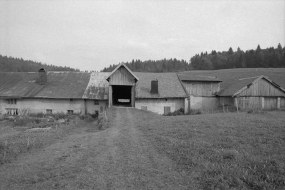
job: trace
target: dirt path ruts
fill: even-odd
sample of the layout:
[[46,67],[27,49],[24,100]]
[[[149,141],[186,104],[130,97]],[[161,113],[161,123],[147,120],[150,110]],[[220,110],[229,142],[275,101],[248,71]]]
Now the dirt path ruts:
[[146,137],[141,134],[137,127],[143,127],[144,123],[138,119],[138,115],[134,114],[137,110],[130,108],[116,108],[111,119],[109,128],[103,131],[95,133],[89,133],[75,134],[36,153],[28,155],[24,157],[16,163],[12,163],[1,168],[0,175],[2,178],[0,187],[3,189],[97,189],[187,189],[187,187],[182,186],[184,178],[182,173],[177,172],[170,159],[163,155],[159,154]]

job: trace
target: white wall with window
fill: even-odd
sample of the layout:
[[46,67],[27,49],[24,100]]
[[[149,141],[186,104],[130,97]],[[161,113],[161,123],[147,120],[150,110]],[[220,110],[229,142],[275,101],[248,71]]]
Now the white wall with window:
[[185,98],[179,98],[181,99],[176,98],[174,99],[168,98],[165,98],[161,99],[136,99],[135,104],[135,108],[139,109],[146,110],[156,113],[161,114],[165,114],[165,112],[173,112],[182,108],[184,109],[185,107]]

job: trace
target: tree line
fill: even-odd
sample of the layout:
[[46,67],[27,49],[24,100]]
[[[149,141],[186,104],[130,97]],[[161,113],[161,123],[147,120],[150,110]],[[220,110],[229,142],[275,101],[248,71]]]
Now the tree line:
[[[170,58],[172,59],[153,60],[142,61],[138,59],[137,60],[133,60],[130,62],[121,62],[123,63],[129,68],[133,71],[140,72],[178,72],[188,70],[192,69],[191,68],[190,64],[185,60],[177,60],[175,57],[174,59]],[[102,72],[110,72],[114,70],[118,65],[114,65],[114,64],[108,67],[103,69]]]
[[[140,60],[133,60],[130,62],[121,62],[127,65],[132,71],[141,72],[177,72],[189,70],[213,70],[235,68],[267,68],[269,67],[274,68],[285,67],[285,47],[282,48],[280,42],[276,48],[272,47],[264,49],[261,49],[259,44],[255,50],[250,50],[244,51],[239,48],[235,51],[230,47],[228,51],[218,52],[213,49],[211,53],[206,52],[202,52],[191,57],[189,61],[173,59],[153,60],[142,61]],[[110,72],[118,65],[111,65],[108,67],[103,69],[102,72]]]
[[39,70],[41,68],[43,68],[48,71],[79,71],[78,69],[70,68],[71,67],[66,67],[51,65],[44,64],[40,62],[37,62],[29,60],[24,60],[21,58],[17,58],[4,56],[0,55],[0,72],[35,72]]

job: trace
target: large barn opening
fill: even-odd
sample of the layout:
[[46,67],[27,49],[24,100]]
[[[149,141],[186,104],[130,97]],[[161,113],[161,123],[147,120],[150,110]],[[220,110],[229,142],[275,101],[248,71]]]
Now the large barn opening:
[[118,106],[131,107],[132,105],[132,96],[131,89],[132,91],[132,86],[116,85],[112,85],[112,89],[113,91],[112,95],[113,99],[113,104],[114,106]]

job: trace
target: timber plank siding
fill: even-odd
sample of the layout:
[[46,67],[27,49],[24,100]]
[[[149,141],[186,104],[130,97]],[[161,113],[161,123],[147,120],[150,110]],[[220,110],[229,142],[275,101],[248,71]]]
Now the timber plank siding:
[[110,78],[109,85],[121,85],[134,86],[135,84],[135,79],[133,75],[132,77],[132,74],[123,67],[121,67],[117,69]]
[[216,82],[205,82],[187,81],[182,81],[182,82],[185,87],[185,88],[189,95],[198,96],[212,96],[218,92],[219,92],[220,88],[220,84]]
[[284,96],[284,92],[283,92],[279,89],[264,79],[262,79],[251,85],[251,86],[240,93],[239,96],[264,96],[262,97],[268,96],[272,97],[272,96],[276,97],[280,96]]

